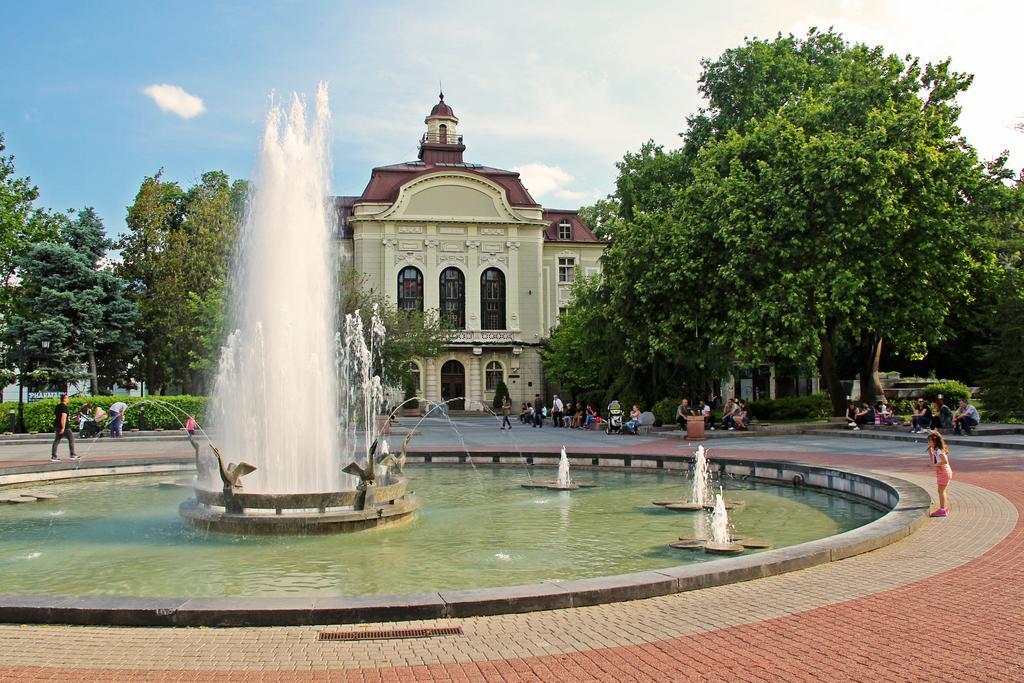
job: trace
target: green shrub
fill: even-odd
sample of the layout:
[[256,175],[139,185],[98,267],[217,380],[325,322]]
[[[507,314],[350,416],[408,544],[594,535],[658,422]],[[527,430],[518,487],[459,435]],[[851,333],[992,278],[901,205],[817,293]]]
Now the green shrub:
[[656,421],[664,425],[674,425],[676,418],[676,411],[680,401],[676,398],[666,397],[655,403],[651,410],[655,417]]
[[922,390],[922,394],[926,400],[930,402],[936,400],[939,394],[943,395],[945,404],[954,407],[958,400],[970,400],[970,391],[969,387],[961,382],[953,380],[947,380],[926,385]]
[[[147,429],[161,428],[171,430],[183,428],[188,415],[194,415],[199,423],[203,425],[207,401],[207,397],[182,395],[180,396],[131,397],[115,396],[77,396],[69,398],[69,407],[72,418],[73,428],[77,428],[77,420],[73,419],[84,403],[99,406],[109,413],[110,404],[121,401],[129,405],[125,413],[124,430],[139,428],[140,418],[144,412]],[[28,431],[48,432],[53,430],[54,411],[59,399],[45,399],[31,403],[26,403],[23,409],[25,425]]]
[[808,396],[792,397],[751,401],[749,407],[751,415],[758,420],[797,420],[801,419],[814,420],[826,418],[831,414],[831,404],[826,394],[818,393]]
[[507,386],[504,381],[500,381],[496,387],[492,405],[493,408],[496,413],[500,412],[502,408],[502,398],[510,396]]
[[414,409],[419,407],[419,402],[416,396],[415,383],[413,376],[407,373],[403,379],[403,390],[404,408]]
[[895,416],[900,416],[907,417],[911,416],[916,405],[915,401],[911,399],[893,399],[887,401]]

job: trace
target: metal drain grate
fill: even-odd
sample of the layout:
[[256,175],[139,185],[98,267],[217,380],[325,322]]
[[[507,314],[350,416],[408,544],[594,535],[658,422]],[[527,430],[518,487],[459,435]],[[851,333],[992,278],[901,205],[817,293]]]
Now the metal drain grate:
[[398,639],[425,638],[463,634],[461,627],[431,627],[433,628],[403,629],[366,631],[318,632],[317,641],[352,641]]

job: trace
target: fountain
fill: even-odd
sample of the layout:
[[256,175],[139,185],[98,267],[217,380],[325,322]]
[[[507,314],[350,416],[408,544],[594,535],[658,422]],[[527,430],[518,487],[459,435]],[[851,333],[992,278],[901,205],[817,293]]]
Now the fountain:
[[555,481],[522,483],[521,487],[531,489],[539,489],[560,490],[564,491],[575,490],[582,488],[595,488],[597,485],[593,483],[576,482],[571,479],[569,472],[570,467],[566,450],[564,444],[561,449],[559,461],[557,478]]
[[725,501],[721,490],[715,494],[715,500],[710,529],[711,538],[704,546],[704,551],[709,552],[727,554],[742,552],[744,547],[736,543],[731,535]]
[[710,496],[711,476],[709,463],[704,446],[700,444],[695,451],[691,495],[689,500],[673,500],[653,501],[654,504],[676,511],[694,511],[708,509],[711,505]]
[[703,550],[710,553],[723,554],[734,554],[742,552],[746,549],[762,549],[770,547],[770,544],[760,540],[744,538],[733,534],[731,530],[727,511],[728,505],[723,496],[721,486],[715,495],[709,526],[705,515],[700,515],[700,522],[696,527],[696,534],[691,537],[680,537],[677,542],[670,544],[671,548],[690,550]]
[[[681,511],[713,510],[714,504],[710,497],[711,485],[711,474],[709,460],[703,445],[699,445],[695,451],[690,500],[664,500],[652,501],[654,505],[658,505],[670,510]],[[743,504],[740,500],[730,500],[724,502],[726,509],[732,509]]]
[[402,477],[406,441],[399,459],[380,447],[377,415],[384,401],[384,387],[373,369],[378,368],[385,329],[375,309],[365,324],[361,315],[346,316],[340,340],[336,332],[337,272],[333,245],[334,219],[327,202],[330,171],[328,94],[325,83],[317,89],[313,125],[308,125],[305,100],[294,97],[287,115],[276,101],[268,113],[257,171],[233,271],[233,331],[222,350],[208,421],[219,445],[201,459],[195,497],[182,504],[179,512],[193,528],[240,533],[321,533],[379,527],[406,520],[419,506]]

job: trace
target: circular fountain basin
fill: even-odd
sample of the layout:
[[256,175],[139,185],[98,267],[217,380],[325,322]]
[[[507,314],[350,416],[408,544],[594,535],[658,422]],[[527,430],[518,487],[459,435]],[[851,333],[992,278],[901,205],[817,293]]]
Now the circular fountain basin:
[[[920,488],[897,479],[789,463],[721,459],[717,464],[726,480],[748,475],[788,484],[767,488],[762,481],[732,482],[726,493],[747,503],[733,518],[737,530],[770,539],[778,548],[720,560],[704,553],[682,554],[665,543],[698,522],[700,516],[682,517],[650,506],[649,500],[670,498],[689,488],[685,457],[659,456],[649,464],[635,456],[620,458],[621,465],[593,470],[599,489],[546,496],[522,489],[524,455],[487,455],[498,467],[418,466],[423,460],[467,461],[467,454],[411,455],[407,472],[424,504],[413,523],[368,534],[277,536],[209,534],[187,526],[176,510],[188,493],[143,477],[80,479],[46,488],[60,498],[31,505],[0,506],[0,566],[7,594],[0,599],[0,621],[194,626],[329,623],[468,616],[567,607],[641,598],[767,576],[865,552],[906,536],[926,518],[928,495]],[[13,476],[0,475],[0,483],[30,482],[36,491],[42,478],[79,477],[172,466],[128,461],[75,468],[30,466]],[[794,512],[816,496],[821,500],[813,516],[830,525],[812,534],[794,522]],[[839,527],[829,513],[852,503],[872,508],[862,519]],[[794,470],[839,492],[840,497],[788,485]],[[707,534],[693,526],[689,538]],[[766,528],[782,530],[779,537],[765,532]]]

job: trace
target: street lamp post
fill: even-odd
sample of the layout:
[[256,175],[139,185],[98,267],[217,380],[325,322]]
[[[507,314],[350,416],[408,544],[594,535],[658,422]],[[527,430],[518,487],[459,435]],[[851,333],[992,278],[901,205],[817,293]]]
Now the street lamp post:
[[[18,430],[22,433],[26,433],[23,414],[23,396],[24,392],[23,381],[24,366],[27,361],[27,356],[24,344],[20,344],[18,376],[19,391],[17,421],[18,423]],[[44,339],[39,343],[44,352],[50,348],[50,340]]]
[[18,357],[18,391],[19,389],[17,416],[17,430],[21,433],[25,432],[23,416],[23,377],[25,361],[25,354],[24,343],[18,345],[19,352]]

